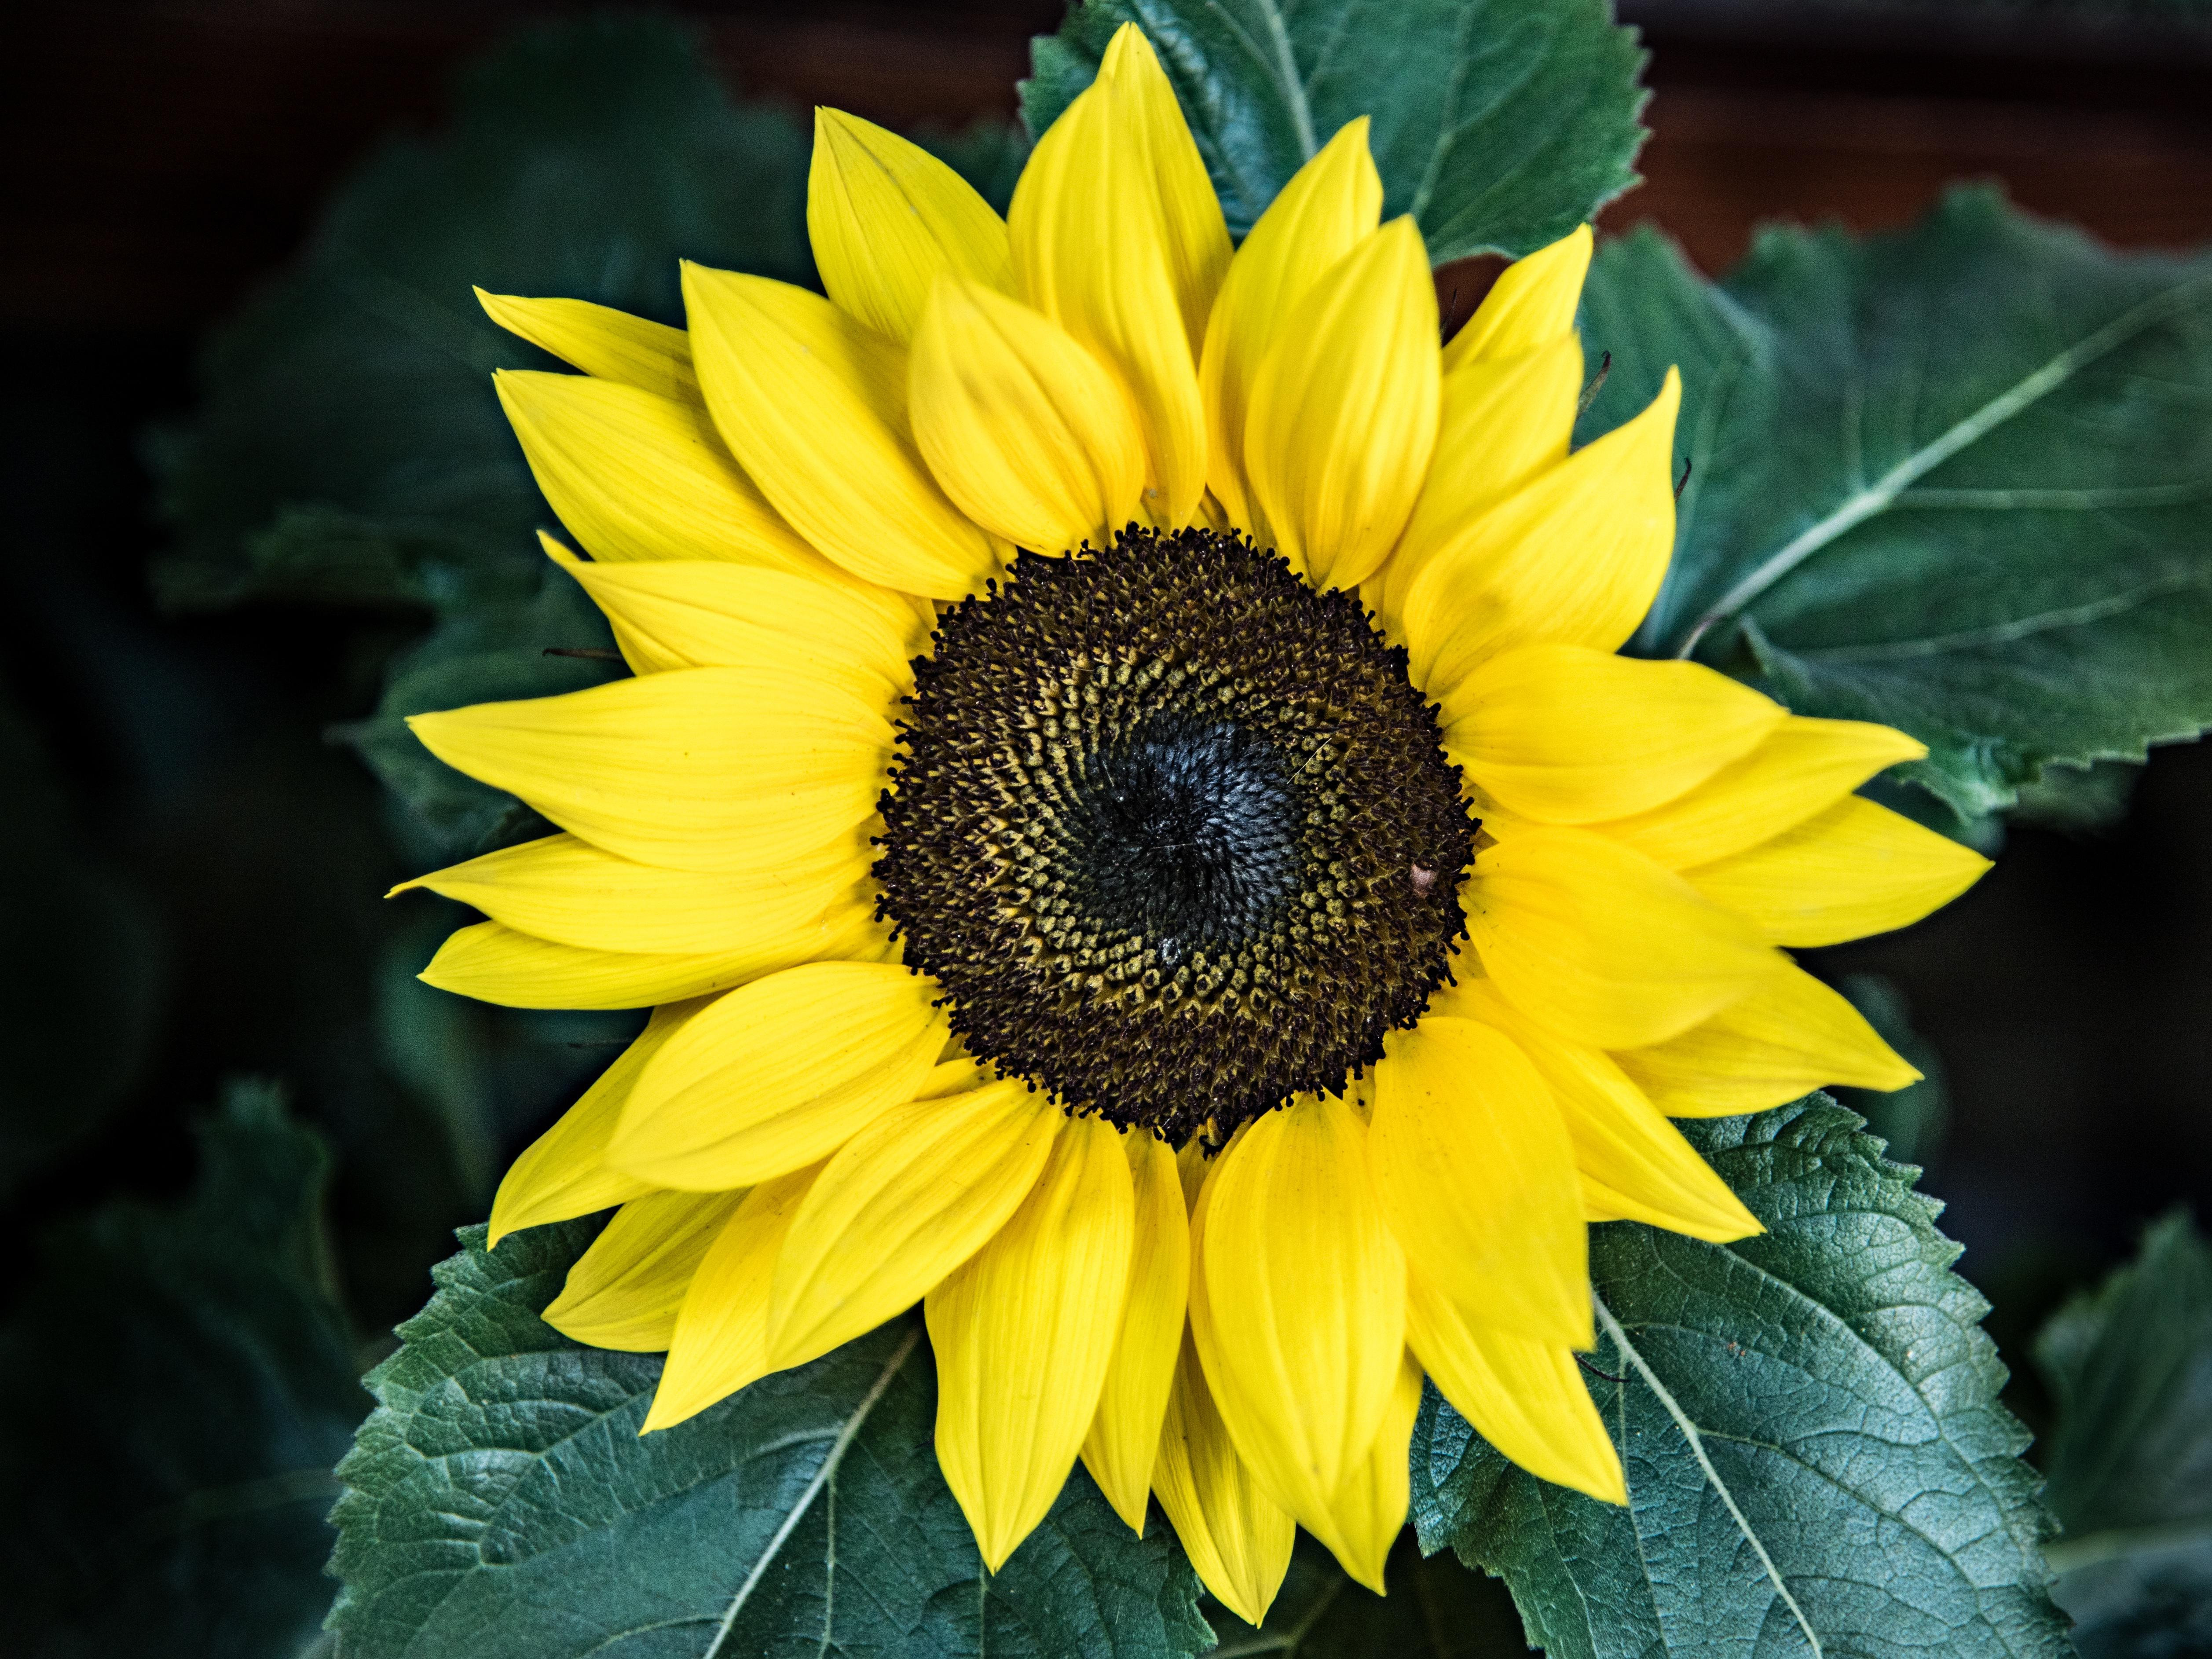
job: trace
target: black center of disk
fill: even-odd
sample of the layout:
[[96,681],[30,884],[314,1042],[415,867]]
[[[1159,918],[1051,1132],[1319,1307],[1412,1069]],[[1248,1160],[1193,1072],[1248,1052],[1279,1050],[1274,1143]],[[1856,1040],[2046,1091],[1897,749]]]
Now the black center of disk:
[[1301,1091],[1335,1091],[1380,1056],[1384,1033],[1419,1018],[1464,929],[1457,896],[1475,833],[1430,708],[1407,680],[1404,652],[1384,645],[1352,596],[1316,593],[1276,558],[1238,538],[1193,529],[1171,537],[1131,531],[1099,555],[1018,557],[1008,582],[947,611],[924,659],[883,810],[878,909],[904,939],[906,962],[945,988],[953,1029],[999,1070],[1055,1092],[1069,1109],[1154,1129],[1177,1144],[1210,1121],[1216,1139]]
[[1261,936],[1297,892],[1298,806],[1279,755],[1273,744],[1227,720],[1203,721],[1169,710],[1153,715],[1117,748],[1102,749],[1067,815],[1071,868],[1087,878],[1089,908],[1119,931],[1152,940],[1164,963],[1179,963],[1194,945],[1233,945]]

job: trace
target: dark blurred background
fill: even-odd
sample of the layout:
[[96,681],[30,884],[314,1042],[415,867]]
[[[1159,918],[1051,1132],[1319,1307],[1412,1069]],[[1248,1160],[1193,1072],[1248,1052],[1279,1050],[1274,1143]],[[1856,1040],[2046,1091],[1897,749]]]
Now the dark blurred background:
[[[393,126],[435,127],[454,65],[520,23],[574,12],[543,4],[238,3],[48,7],[15,18],[0,73],[0,835],[16,866],[0,907],[19,1127],[0,1146],[0,1244],[18,1250],[51,1222],[121,1191],[157,1196],[183,1186],[195,1158],[187,1127],[233,1074],[278,1077],[337,1153],[332,1218],[356,1328],[374,1334],[419,1306],[453,1224],[482,1216],[498,1168],[606,1058],[621,1024],[459,1011],[410,982],[440,926],[379,897],[406,870],[384,830],[376,782],[325,731],[373,706],[382,661],[420,617],[266,605],[217,616],[164,616],[150,599],[146,565],[165,542],[143,458],[149,429],[190,416],[201,336],[299,248],[320,202]],[[1924,1163],[2011,1352],[2057,1297],[2127,1251],[2142,1222],[2180,1200],[2212,1212],[2212,753],[2183,745],[2032,803],[2007,826],[1998,869],[1965,900],[1923,926],[1814,962],[1936,1055],[1945,1088],[1885,1109],[1899,1151]],[[1881,229],[1911,221],[1955,177],[1996,179],[2022,205],[2130,248],[2212,243],[2212,33],[2196,5],[1623,3],[1652,52],[1645,184],[1607,211],[1606,230],[1654,220],[1717,276],[1776,217]],[[897,126],[1011,117],[1030,36],[1057,26],[1060,0],[892,5],[677,6],[743,91],[793,106],[828,101]],[[457,1021],[475,1021],[468,1076],[440,1071]]]

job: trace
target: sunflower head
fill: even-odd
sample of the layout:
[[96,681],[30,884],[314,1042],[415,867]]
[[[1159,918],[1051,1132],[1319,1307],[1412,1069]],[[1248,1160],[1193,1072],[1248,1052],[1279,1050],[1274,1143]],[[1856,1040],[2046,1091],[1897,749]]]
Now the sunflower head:
[[1070,558],[1022,554],[1000,584],[948,610],[916,674],[916,690],[883,800],[878,911],[904,942],[906,962],[945,988],[952,1030],[1000,1073],[1036,1081],[1068,1109],[1185,1142],[1207,1125],[1217,1140],[1299,1093],[1335,1092],[1382,1055],[1384,1032],[1412,1025],[1447,972],[1474,827],[1430,708],[1407,680],[1404,649],[1387,646],[1350,594],[1318,592],[1245,538],[1194,526],[1168,535],[1130,526],[1107,548]]
[[688,266],[684,331],[563,300],[486,296],[496,318],[585,372],[501,374],[499,391],[544,494],[590,558],[548,549],[606,613],[635,677],[573,695],[418,717],[434,753],[529,802],[562,831],[411,882],[478,907],[424,976],[466,994],[530,1006],[652,1006],[644,1034],[501,1183],[492,1233],[619,1206],[545,1316],[578,1340],[668,1354],[646,1429],[659,1430],[923,1303],[939,1372],[938,1458],[994,1569],[1039,1522],[1079,1456],[1133,1527],[1157,1495],[1211,1590],[1256,1623],[1303,1524],[1372,1586],[1407,1511],[1407,1447],[1425,1373],[1500,1451],[1543,1478],[1620,1502],[1621,1464],[1573,1359],[1592,1340],[1586,1224],[1622,1218],[1720,1241],[1759,1225],[1667,1120],[1777,1105],[1826,1081],[1894,1088],[1914,1076],[1852,1010],[1783,954],[1910,921],[1970,883],[1982,861],[1851,793],[1920,745],[1882,726],[1802,719],[1711,669],[1615,655],[1658,591],[1673,541],[1673,375],[1642,416],[1574,451],[1586,228],[1511,265],[1466,328],[1444,344],[1419,229],[1388,222],[1363,119],[1321,148],[1236,249],[1166,76],[1133,26],[1030,157],[1006,221],[924,151],[850,116],[819,115],[807,217],[827,294]]

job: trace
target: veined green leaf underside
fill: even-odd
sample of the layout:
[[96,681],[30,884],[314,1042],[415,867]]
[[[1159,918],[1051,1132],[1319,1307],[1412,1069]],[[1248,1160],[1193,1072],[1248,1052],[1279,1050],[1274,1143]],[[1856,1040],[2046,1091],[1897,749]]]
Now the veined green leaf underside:
[[1115,28],[1133,21],[1145,31],[1171,79],[1235,235],[1242,237],[1297,168],[1350,119],[1371,116],[1370,144],[1385,186],[1384,216],[1413,214],[1436,264],[1482,252],[1526,253],[1569,232],[1638,181],[1631,165],[1642,142],[1641,53],[1632,31],[1615,27],[1605,0],[1092,0],[1073,7],[1059,33],[1032,42],[1033,77],[1022,84],[1024,121],[1037,135],[1091,82]]
[[404,1346],[368,1379],[380,1403],[343,1465],[334,1571],[345,1584],[332,1620],[346,1655],[487,1659],[701,1659],[1086,1653],[1143,1659],[1194,1654],[1208,1640],[1193,1574],[1158,1528],[1137,1539],[1079,1470],[1043,1523],[997,1576],[985,1575],[967,1525],[938,1472],[931,1436],[935,1374],[917,1326],[898,1321],[809,1366],[767,1378],[686,1423],[643,1437],[638,1432],[661,1367],[659,1357],[584,1348],[538,1318],[594,1229],[587,1222],[526,1231],[487,1254],[481,1227],[463,1231],[464,1251],[437,1269],[438,1295],[401,1333]]
[[1632,1503],[1618,1509],[1541,1482],[1501,1459],[1433,1391],[1425,1404],[1413,1447],[1413,1512],[1425,1549],[1452,1548],[1509,1582],[1532,1640],[1556,1659],[1710,1655],[2064,1656],[2063,1625],[2047,1597],[2035,1474],[2018,1459],[2027,1437],[1996,1400],[2006,1376],[1978,1322],[1986,1304],[1948,1268],[1958,1251],[1933,1225],[1937,1206],[1911,1190],[1915,1171],[1885,1161],[1856,1116],[1818,1096],[1770,1113],[1682,1126],[1769,1231],[1723,1248],[1621,1222],[1592,1229],[1592,1268],[1602,1333],[1588,1382],[1622,1453]]
[[2050,766],[2142,758],[2149,744],[2195,738],[2212,714],[2212,261],[2107,252],[2076,233],[2027,220],[1986,190],[1960,190],[1912,230],[1856,242],[1838,232],[1770,231],[1723,284],[1706,285],[1649,231],[1607,248],[1594,266],[1582,321],[1587,347],[1613,353],[1613,371],[1583,425],[1585,437],[1626,418],[1678,362],[1686,380],[1678,446],[1691,465],[1668,582],[1632,647],[1648,655],[1690,655],[1764,684],[1800,714],[1883,720],[1928,742],[1930,757],[1900,770],[1969,820],[2008,806]]

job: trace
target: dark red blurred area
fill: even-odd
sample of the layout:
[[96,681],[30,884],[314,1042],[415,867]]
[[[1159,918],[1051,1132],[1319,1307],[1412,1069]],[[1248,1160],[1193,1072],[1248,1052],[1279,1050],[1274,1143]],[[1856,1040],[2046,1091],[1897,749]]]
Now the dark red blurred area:
[[[233,0],[219,4],[58,6],[19,15],[1,82],[0,314],[15,324],[162,330],[206,322],[297,244],[321,197],[392,123],[434,124],[454,63],[520,20],[562,15],[556,6]],[[1732,264],[1763,219],[1837,220],[1862,231],[1905,223],[1958,177],[1997,179],[2025,208],[2076,222],[2120,246],[2180,247],[2212,240],[2212,112],[2203,47],[2148,36],[2089,37],[1990,22],[1977,31],[1747,29],[1740,17],[1662,1],[1627,9],[1653,50],[1644,185],[1608,210],[1607,228],[1656,220],[1711,274]],[[801,107],[830,102],[893,125],[1011,114],[1030,36],[1057,26],[1058,0],[990,0],[897,6],[823,0],[814,4],[679,5],[740,87]]]

